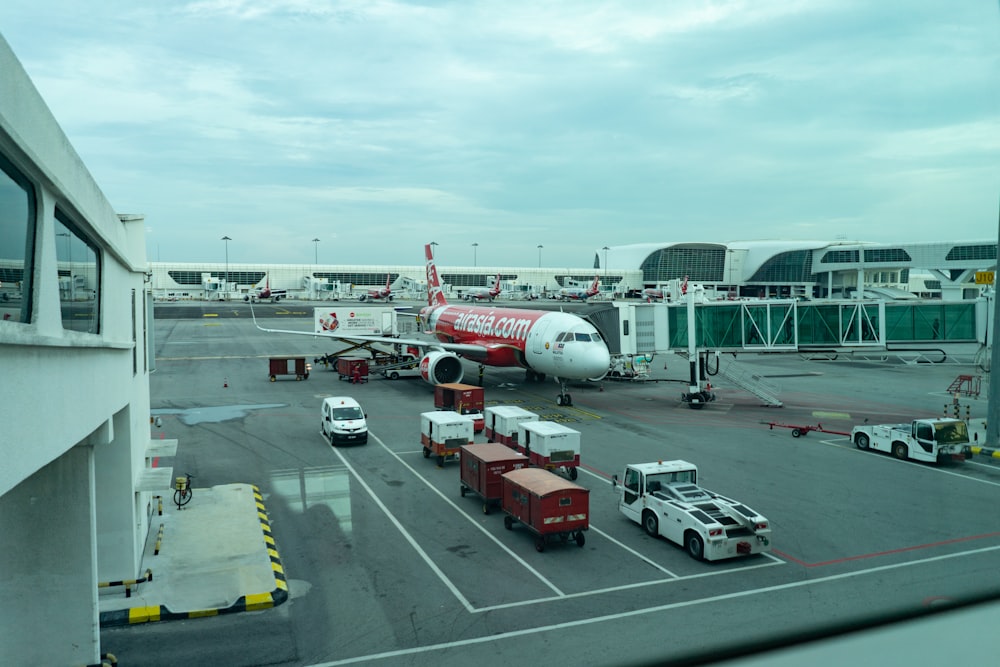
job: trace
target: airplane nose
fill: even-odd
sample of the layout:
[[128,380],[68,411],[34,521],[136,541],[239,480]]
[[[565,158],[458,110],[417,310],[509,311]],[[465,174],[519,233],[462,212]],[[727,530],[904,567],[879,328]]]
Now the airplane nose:
[[586,345],[579,350],[580,354],[574,359],[574,366],[584,375],[588,378],[595,378],[602,377],[609,371],[610,363],[610,354],[607,348],[599,345]]

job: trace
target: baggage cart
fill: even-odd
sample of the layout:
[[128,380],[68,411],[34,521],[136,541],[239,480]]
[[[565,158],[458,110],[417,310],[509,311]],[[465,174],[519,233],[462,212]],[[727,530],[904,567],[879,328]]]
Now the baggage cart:
[[424,457],[428,458],[433,455],[438,466],[442,467],[446,459],[452,459],[457,457],[462,446],[474,444],[474,425],[471,417],[451,412],[440,411],[421,413],[421,442]]
[[439,410],[449,410],[462,414],[473,415],[475,420],[475,433],[482,432],[485,424],[483,416],[484,402],[484,388],[461,383],[445,383],[435,385],[435,396],[434,407]]
[[524,422],[539,421],[539,416],[535,413],[516,406],[504,405],[485,407],[484,416],[485,421],[484,434],[489,442],[499,442],[512,448],[519,440],[518,424]]
[[535,536],[535,549],[540,552],[544,551],[548,538],[558,536],[564,543],[572,537],[580,548],[585,544],[584,531],[589,529],[589,490],[541,468],[522,468],[502,474],[502,493],[501,506],[506,515],[504,519],[505,528],[511,530],[516,520],[526,526]]
[[563,468],[571,480],[577,479],[578,473],[577,468],[580,464],[580,432],[555,422],[547,421],[537,421],[518,423],[518,440],[511,446],[515,449],[528,456],[532,465],[550,470]]
[[296,381],[304,380],[308,378],[311,369],[311,365],[306,363],[305,357],[293,356],[269,357],[269,378],[271,382],[274,382],[278,376],[286,375],[295,376]]
[[336,361],[336,368],[339,380],[346,380],[353,383],[362,383],[368,381],[369,371],[368,360],[364,358],[352,357],[338,357]]
[[502,492],[502,475],[512,470],[528,467],[527,457],[501,444],[495,443],[463,445],[460,450],[461,497],[465,497],[470,490],[483,498],[483,513],[488,514],[491,506],[500,504]]

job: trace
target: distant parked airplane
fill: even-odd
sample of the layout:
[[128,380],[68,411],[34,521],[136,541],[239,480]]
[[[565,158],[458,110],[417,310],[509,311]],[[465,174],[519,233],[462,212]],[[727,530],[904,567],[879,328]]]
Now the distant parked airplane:
[[387,274],[386,285],[376,289],[372,289],[359,296],[360,301],[379,299],[384,299],[390,301],[393,299],[392,292],[390,285],[391,279],[391,274]]
[[593,281],[589,288],[584,289],[576,288],[562,288],[557,297],[561,300],[579,300],[584,301],[588,298],[596,295],[599,291],[599,276],[595,276]]
[[283,289],[278,289],[272,290],[269,286],[269,275],[266,280],[266,287],[255,292],[251,292],[244,296],[244,300],[251,302],[262,301],[268,298],[273,304],[283,298],[287,298],[287,291]]
[[489,300],[491,303],[501,292],[501,275],[497,274],[494,284],[491,288],[482,288],[474,289],[464,292],[462,296],[463,300],[469,301],[474,300]]

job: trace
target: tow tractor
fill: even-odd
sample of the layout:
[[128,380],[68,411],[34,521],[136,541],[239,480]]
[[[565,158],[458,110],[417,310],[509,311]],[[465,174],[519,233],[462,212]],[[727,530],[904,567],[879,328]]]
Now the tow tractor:
[[618,495],[618,508],[625,516],[642,526],[651,537],[662,537],[683,546],[695,560],[716,560],[762,553],[771,551],[771,528],[767,519],[745,505],[697,486],[698,472],[694,464],[680,460],[627,465],[624,471],[622,484],[614,475],[612,483]]
[[958,419],[942,418],[940,419],[918,419],[909,423],[877,425],[858,425],[853,430],[851,436],[857,448],[864,450],[872,449],[890,453],[898,459],[928,462],[963,461],[973,456],[969,440],[967,422]]

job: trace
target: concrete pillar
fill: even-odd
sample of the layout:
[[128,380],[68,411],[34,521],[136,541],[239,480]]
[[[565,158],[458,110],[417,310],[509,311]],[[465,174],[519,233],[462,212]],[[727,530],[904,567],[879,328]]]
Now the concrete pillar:
[[100,646],[97,593],[94,497],[93,492],[94,467],[91,447],[77,445],[0,497],[0,599],[5,607],[0,635],[0,655],[5,665],[85,665],[99,662]]
[[[99,437],[103,442],[93,442],[96,484],[95,488],[97,541],[99,558],[97,574],[99,581],[113,581],[134,579],[138,577],[141,564],[141,548],[145,541],[137,542],[136,503],[133,482],[131,447],[131,427],[128,406],[115,414],[110,423],[109,438]],[[120,594],[119,588],[105,594]]]

